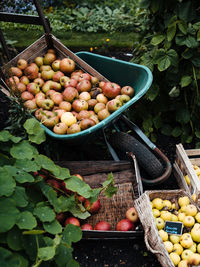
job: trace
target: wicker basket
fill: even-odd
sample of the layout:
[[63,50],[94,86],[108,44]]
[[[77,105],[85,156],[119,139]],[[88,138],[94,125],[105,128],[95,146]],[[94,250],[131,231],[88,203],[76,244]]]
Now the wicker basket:
[[[135,201],[135,209],[136,207],[141,222],[143,226],[144,232],[144,238],[147,249],[157,256],[157,257],[159,261],[163,267],[174,267],[174,265],[170,258],[168,253],[161,238],[159,234],[155,223],[151,205],[150,203],[153,199],[158,197],[163,199],[167,199],[173,202],[175,201],[176,202],[178,198],[184,196],[188,196],[192,204],[195,204],[191,197],[192,196],[183,190],[164,190],[162,191],[147,191],[143,194],[136,200]],[[200,211],[200,209],[197,207],[199,211]]]
[[[176,147],[176,158],[173,168],[174,166],[174,174],[177,180],[177,182],[180,188],[185,190],[186,191],[191,195],[196,194],[197,198],[197,202],[199,206],[200,204],[200,180],[197,175],[192,165],[195,165],[200,166],[200,149],[191,149],[185,150],[182,144],[178,144]],[[186,182],[185,177],[187,174],[190,180],[189,186]]]

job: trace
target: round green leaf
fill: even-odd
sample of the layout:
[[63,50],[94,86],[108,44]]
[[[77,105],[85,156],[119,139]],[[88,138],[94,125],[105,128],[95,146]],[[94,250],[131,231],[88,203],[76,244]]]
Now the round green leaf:
[[55,256],[55,248],[53,247],[41,247],[43,248],[39,248],[38,251],[38,257],[43,260],[46,261],[50,260],[51,259]]
[[60,267],[66,266],[67,262],[73,259],[72,251],[74,250],[70,247],[68,247],[62,244],[61,244],[57,247],[56,251],[56,255],[55,258],[56,264]]
[[18,143],[21,139],[21,137],[16,137],[11,134],[10,133],[10,132],[6,130],[2,130],[1,132],[0,130],[0,141],[2,142],[6,142],[10,140],[15,143]]
[[22,248],[22,243],[21,243],[22,241],[21,236],[22,238],[21,232],[17,227],[12,228],[8,233],[7,236],[7,243],[10,249],[15,250],[17,251],[22,249],[23,247]]
[[23,211],[25,212],[20,213],[19,220],[18,218],[16,225],[17,223],[17,226],[21,229],[26,229],[30,230],[36,227],[37,226],[37,222],[35,218],[32,214],[32,213],[28,211]]
[[15,253],[13,255],[13,259],[19,260],[20,262],[18,266],[16,267],[28,267],[29,263],[27,259],[22,256],[21,254]]
[[46,137],[44,129],[40,126],[40,124],[36,119],[32,118],[29,119],[28,118],[24,124],[24,127],[29,135],[28,137],[31,142],[38,144],[40,144],[46,140]]
[[77,242],[81,240],[82,236],[82,232],[80,228],[81,227],[76,226],[72,224],[68,224],[67,226],[66,224],[65,230],[64,228],[62,240],[68,244],[71,245],[72,242]]
[[12,177],[7,171],[5,168],[1,167],[0,168],[0,196],[10,196],[13,192],[15,188],[16,184],[14,179]]
[[40,170],[40,168],[36,163],[35,161],[30,160],[26,160],[26,161],[21,159],[17,159],[15,163],[15,166],[19,169],[24,170],[22,171],[33,172],[38,172],[36,171]]
[[17,220],[19,214],[19,210],[16,208],[15,203],[12,199],[5,198],[7,199],[1,199],[0,202],[0,233],[6,232],[7,231],[11,229],[15,224]]
[[78,262],[76,260],[72,259],[71,259],[67,262],[66,267],[79,267],[80,266]]
[[35,208],[33,213],[43,222],[50,222],[54,220],[55,218],[55,213],[52,208],[49,207],[49,206],[46,206],[42,207],[37,207]]
[[15,177],[16,181],[20,183],[21,183],[31,182],[29,183],[34,182],[34,177],[30,174],[22,170],[19,170]]
[[0,266],[5,267],[19,267],[20,265],[20,259],[15,257],[13,253],[10,253],[12,252],[8,250],[1,247],[0,248]]
[[62,231],[62,226],[60,224],[57,220],[55,220],[49,223],[48,222],[44,223],[43,224],[44,229],[48,232],[55,235],[56,234],[61,233]]
[[24,187],[16,186],[15,190],[12,196],[12,197],[15,201],[16,202],[16,206],[21,207],[26,207],[28,203],[28,198],[26,194],[25,188]]
[[17,144],[13,145],[11,149],[10,148],[10,152],[11,156],[17,159],[32,159],[34,153],[34,149],[33,148],[27,140],[23,140],[23,141]]

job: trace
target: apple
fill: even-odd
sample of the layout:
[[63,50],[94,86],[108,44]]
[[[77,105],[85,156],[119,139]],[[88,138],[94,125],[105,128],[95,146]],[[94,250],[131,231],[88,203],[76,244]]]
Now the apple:
[[43,103],[42,104],[42,108],[46,110],[51,110],[53,108],[54,104],[54,102],[50,99],[44,99]]
[[92,214],[97,213],[99,210],[101,206],[100,200],[98,198],[95,202],[91,203],[90,202],[87,198],[84,204],[84,207]]
[[105,84],[105,82],[104,81],[100,81],[99,84],[99,86],[102,90]]
[[17,67],[22,70],[24,70],[26,68],[28,64],[26,60],[24,59],[19,59],[17,62]]
[[175,267],[176,266],[179,264],[179,263],[181,259],[179,255],[177,253],[173,252],[172,251],[169,255],[169,256],[172,261]]
[[131,98],[127,95],[123,94],[124,95],[118,95],[116,98],[121,101],[122,105],[126,104],[130,99]]
[[[110,113],[106,108],[101,110],[96,114],[98,115],[98,119],[101,121],[110,116]],[[92,120],[92,117],[91,118]]]
[[43,65],[44,58],[41,56],[37,56],[34,61],[35,61],[36,65],[39,67]]
[[102,89],[98,87],[94,87],[96,88],[91,88],[90,94],[92,99],[96,99],[97,95],[101,93],[102,93]]
[[37,84],[39,84],[37,85],[41,88],[44,84],[45,83],[43,79],[41,78],[36,78],[36,80],[35,78],[33,82]]
[[160,211],[154,208],[153,207],[152,212],[154,217],[156,218],[160,216]]
[[40,92],[35,95],[36,103],[38,107],[42,107],[42,104],[45,98],[45,94],[41,92]]
[[90,91],[90,90],[92,86],[89,80],[83,80],[79,82],[78,83],[76,87],[78,91],[79,92],[83,92],[88,91],[86,92]]
[[194,254],[196,251],[197,246],[196,243],[192,243],[194,244],[188,249],[191,250]]
[[159,210],[161,210],[163,208],[164,204],[162,199],[160,198],[156,198],[152,200],[152,203],[153,207]]
[[78,92],[75,88],[70,86],[70,87],[65,88],[62,94],[63,94],[63,99],[66,101],[71,103],[72,102],[78,97]]
[[155,218],[155,222],[158,229],[159,230],[163,229],[165,225],[165,222],[162,218],[158,217],[159,218]]
[[194,217],[188,215],[184,217],[183,222],[184,226],[187,227],[191,227],[195,224],[195,220]]
[[24,70],[25,77],[26,75],[28,79],[32,79],[33,80],[37,78],[38,76],[38,68],[35,67],[35,65],[31,65],[27,66]]
[[91,77],[89,73],[83,73],[79,75],[79,81],[78,79],[79,82],[83,80],[87,80],[90,81],[91,79]]
[[63,95],[61,93],[57,92],[53,93],[55,94],[52,94],[50,98],[51,98],[51,100],[55,103],[53,104],[59,105],[63,100]]
[[59,118],[54,112],[45,110],[45,111],[42,112],[42,116],[41,121],[46,127],[51,128],[59,122]]
[[79,112],[77,118],[78,120],[82,120],[85,119],[90,118],[91,115],[89,111],[87,110],[83,110]]
[[[77,99],[73,101],[72,106],[73,110],[77,112],[80,112],[82,110],[88,110],[88,104],[85,100]],[[67,89],[66,87],[65,91]]]
[[178,267],[188,267],[188,265],[187,260],[182,260],[178,263]]
[[47,50],[47,53],[51,53],[56,54],[56,53],[55,49],[51,48]]
[[90,92],[81,92],[79,96],[79,100],[80,99],[87,101],[91,99],[91,97],[89,93]]
[[72,59],[68,58],[63,58],[60,63],[60,70],[65,73],[70,73],[74,71],[75,67],[75,63]]
[[53,78],[52,76],[53,81],[58,82],[60,82],[60,78],[64,76],[64,73],[60,71],[56,71],[53,76]]
[[171,217],[171,221],[178,221],[178,216],[174,214],[172,214]]
[[60,120],[61,117],[66,111],[62,109],[59,109],[59,107],[55,107],[54,105],[53,111],[55,111],[55,112],[58,116]]
[[90,118],[91,119],[96,123],[94,124],[98,124],[99,122],[98,116],[96,115],[91,115]]
[[200,243],[200,224],[199,223],[195,223],[195,224],[192,229],[191,232],[191,236],[194,241],[198,243]]
[[83,230],[94,230],[92,225],[88,223],[86,223],[82,225],[81,228]]
[[81,131],[81,127],[80,126],[78,123],[76,123],[72,124],[67,130],[67,133],[70,134],[72,134],[77,133]]
[[179,244],[177,243],[173,245],[173,252],[178,253],[176,254],[181,255],[183,251],[183,247]]
[[195,216],[195,218],[198,224],[199,222],[200,224],[200,212],[198,212]]
[[51,80],[53,77],[55,73],[53,70],[45,70],[41,72],[41,75],[42,79],[47,80]]
[[126,212],[126,218],[130,220],[130,221],[134,223],[138,222],[139,219],[138,214],[135,208],[136,207],[130,207]]
[[95,99],[90,99],[86,102],[88,103],[88,108],[89,110],[93,110],[95,105],[97,104],[97,100]]
[[34,97],[34,95],[27,91],[24,91],[21,95],[21,99],[24,101],[28,100],[32,100]]
[[70,86],[75,87],[76,87],[78,82],[76,82],[78,81],[72,78],[71,79],[66,81],[64,84],[64,86],[65,88]]
[[121,101],[117,99],[113,99],[109,101],[108,102],[106,105],[107,108],[110,113],[112,113],[120,108],[122,105]]
[[178,219],[180,222],[184,222],[183,221],[186,215],[184,212],[180,212],[179,214],[178,212]]
[[54,179],[50,179],[46,180],[46,183],[51,186],[55,189],[60,189],[60,187],[61,187],[59,182]]
[[107,222],[105,221],[101,221],[97,223],[96,224],[94,228],[94,230],[101,231],[109,231],[111,229],[111,225]]
[[53,61],[52,65],[51,65],[53,70],[56,71],[58,71],[60,68],[60,64],[61,60],[59,59],[55,59],[57,60]]
[[200,254],[200,242],[197,246],[197,248],[196,248],[198,253]]
[[61,86],[64,86],[66,82],[72,80],[70,78],[66,76],[63,76],[60,78],[60,82]]
[[51,87],[51,88],[57,91],[59,91],[63,88],[61,88],[61,84],[57,82],[53,81],[52,80]]
[[106,105],[103,103],[97,103],[94,107],[94,111],[97,115],[98,113],[98,112],[106,108]]
[[53,53],[51,53],[47,52],[44,57],[43,61],[44,65],[51,65],[56,59],[56,55]]
[[59,104],[59,108],[64,110],[67,111],[71,111],[71,107],[72,107],[71,103],[66,101],[61,101]]
[[25,91],[26,91],[26,85],[24,83],[18,82],[20,83],[16,84],[16,90],[21,93]]
[[173,250],[173,244],[169,241],[165,241],[164,244],[166,249],[168,253],[171,253]]
[[38,84],[33,82],[31,84],[30,82],[27,86],[27,91],[33,94],[34,95],[35,95],[40,92],[40,88]]
[[20,82],[26,85],[28,85],[30,81],[29,81],[28,77],[24,76],[23,76],[20,78]]
[[124,219],[120,220],[117,224],[116,229],[118,231],[133,231],[135,228],[135,226],[133,222],[132,222],[128,219]]
[[65,226],[69,224],[72,224],[76,226],[80,227],[80,222],[77,218],[73,217],[70,217],[66,219],[64,223],[64,227]]
[[163,210],[162,212],[161,210],[161,213],[160,218],[161,218],[165,221],[171,221],[172,213],[168,211]]
[[40,72],[45,71],[53,70],[52,69],[50,65],[43,65],[41,66],[40,67]]
[[200,254],[196,253],[192,254],[188,259],[188,264],[192,266],[198,266],[200,263]]
[[70,112],[65,112],[61,117],[61,122],[63,122],[68,126],[70,127],[71,125],[76,123],[77,121],[76,117]]
[[83,130],[87,129],[95,125],[96,124],[95,121],[89,118],[85,118],[87,119],[82,119],[80,123],[80,128]]
[[42,87],[42,91],[45,93],[47,93],[47,91],[49,91],[51,89],[52,85],[52,81],[50,80],[48,81],[46,81]]
[[102,90],[103,88],[103,93],[106,97],[111,98],[111,99],[116,97],[116,96],[120,94],[121,90],[121,88],[118,84],[111,82],[106,82],[103,87]]
[[[56,94],[56,91],[52,89],[50,89],[46,92],[47,93],[43,95],[46,95],[46,98],[51,98],[51,97],[55,92]],[[51,86],[50,85],[50,87],[51,87]]]
[[180,207],[183,206],[189,205],[190,201],[188,197],[186,196],[182,197],[179,197],[178,202],[178,203]]
[[163,242],[166,241],[168,241],[168,233],[163,230],[163,229],[159,230],[158,232]]
[[180,243],[182,247],[188,249],[186,248],[190,248],[193,244],[193,241],[191,235],[188,233],[183,234],[180,238]]
[[66,134],[67,132],[68,127],[65,123],[61,122],[59,123],[57,123],[53,128],[53,132],[57,134]]
[[40,120],[42,119],[43,111],[43,110],[41,107],[39,110],[38,108],[35,112],[35,114],[34,114],[37,119]]
[[38,108],[37,107],[35,99],[31,99],[33,100],[28,100],[24,102],[24,106],[28,109],[30,110],[34,110]]
[[92,85],[95,85],[99,83],[99,79],[95,76],[91,76],[91,80],[90,78]]
[[79,76],[84,73],[83,70],[79,69],[77,70],[76,70],[71,73],[71,77],[75,76],[73,75],[78,75]]
[[186,206],[186,210],[185,211],[186,215],[195,216],[196,216],[196,215],[198,211],[195,205],[191,204],[190,204]]
[[16,83],[17,85],[20,81],[20,80],[17,76],[13,76],[11,77],[6,80],[6,84],[11,87],[16,87]]
[[21,77],[22,75],[23,74],[21,69],[17,67],[11,67],[8,72],[9,74],[9,76],[14,76]]
[[65,213],[61,212],[59,213],[57,213],[56,216],[56,220],[60,222],[62,224],[65,219],[66,215],[65,217]]
[[174,244],[179,243],[180,239],[180,237],[176,235],[173,235],[173,234],[169,236],[170,241]]
[[188,260],[189,258],[193,253],[191,250],[187,249],[183,250],[183,251],[181,255],[181,258],[184,260]]
[[104,103],[105,105],[108,101],[107,97],[102,93],[101,93],[97,95],[96,100],[100,103]]
[[133,87],[129,86],[123,86],[121,89],[121,95],[129,95],[127,96],[132,97],[134,95],[134,91]]

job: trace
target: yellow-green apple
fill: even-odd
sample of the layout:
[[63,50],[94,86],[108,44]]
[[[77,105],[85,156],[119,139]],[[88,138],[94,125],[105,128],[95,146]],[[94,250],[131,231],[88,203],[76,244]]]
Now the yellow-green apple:
[[60,91],[62,88],[60,83],[53,81],[52,80],[51,87],[51,88],[57,91]]
[[195,220],[194,217],[193,217],[189,215],[188,215],[184,217],[183,222],[184,226],[187,227],[191,227],[195,224]]
[[108,98],[102,93],[101,93],[97,95],[96,99],[98,102],[106,104],[108,102]]
[[200,242],[197,246],[197,251],[200,255]]
[[75,116],[70,112],[65,112],[61,117],[61,122],[63,122],[68,126],[70,127],[71,125],[77,122],[77,120]]
[[44,125],[50,128],[51,128],[59,122],[59,118],[55,113],[55,112],[45,110],[45,111],[42,112],[42,116],[41,121]]
[[60,78],[64,76],[64,73],[60,71],[55,71],[57,72],[54,72],[53,78],[52,76],[53,81],[58,82],[60,82]]
[[171,221],[178,221],[178,216],[174,214],[172,214],[171,217]]
[[89,93],[90,92],[81,92],[79,96],[79,99],[83,99],[83,100],[87,101],[91,99],[91,97]]
[[185,206],[189,204],[190,202],[189,198],[186,196],[182,197],[179,197],[178,199],[178,203],[180,207],[183,206]]
[[60,70],[65,73],[72,73],[75,69],[75,63],[72,59],[68,58],[63,58],[60,63]]
[[61,60],[60,59],[56,59],[52,64],[53,65],[51,65],[53,70],[56,71],[58,71],[60,68],[60,64]]
[[158,229],[159,230],[163,229],[165,225],[165,222],[162,218],[158,217],[159,218],[155,218],[155,222]]
[[85,118],[87,119],[82,119],[80,122],[80,126],[82,130],[88,129],[89,128],[95,125],[96,124],[95,121],[89,118]]
[[11,67],[8,72],[9,76],[14,76],[21,77],[23,73],[22,70],[17,67]]
[[98,119],[101,121],[110,116],[110,112],[105,108],[101,110],[96,114],[98,115]]
[[195,217],[195,220],[198,222],[196,223],[200,223],[200,212],[198,212]]
[[181,258],[184,260],[188,260],[188,259],[193,253],[191,250],[187,249],[183,250],[183,251],[181,255]]
[[187,249],[193,245],[193,241],[191,235],[188,233],[183,234],[180,238],[180,242],[181,246]]
[[62,76],[60,79],[60,82],[61,86],[64,86],[67,81],[70,81],[70,78],[66,76]]
[[169,255],[169,256],[172,261],[175,267],[176,266],[177,266],[181,260],[180,256],[176,253],[175,252],[171,252]]
[[181,260],[178,265],[178,267],[188,267],[188,263],[187,260]]
[[36,101],[35,98],[34,99],[25,101],[24,104],[25,107],[30,110],[34,110],[37,109]]
[[90,78],[92,84],[95,85],[99,83],[99,79],[95,76],[91,76],[91,80]]
[[200,263],[200,254],[196,253],[192,254],[188,259],[188,264],[192,266],[198,266]]
[[41,72],[41,75],[42,79],[47,80],[51,80],[53,77],[55,73],[53,70],[45,70]]
[[98,199],[92,203],[87,199],[86,199],[84,203],[84,207],[92,214],[97,213],[101,207],[101,204],[99,199]]
[[191,235],[193,240],[198,243],[200,243],[200,224],[199,223],[195,223],[195,224],[192,229],[191,231]]
[[51,110],[54,106],[54,102],[50,99],[44,99],[43,103],[42,104],[42,108],[45,110]]
[[67,132],[68,127],[65,123],[61,122],[57,123],[53,128],[53,132],[57,134],[66,134]]
[[183,247],[178,243],[177,243],[173,245],[173,252],[178,253],[176,254],[181,255],[183,251]]
[[39,84],[37,85],[41,88],[44,84],[45,83],[43,79],[41,78],[36,78],[36,80],[35,78],[33,82],[37,84]]
[[116,230],[119,231],[134,231],[135,227],[134,223],[132,222],[128,219],[123,219],[119,221],[116,226]]
[[88,80],[83,80],[79,82],[78,83],[76,87],[78,91],[79,92],[81,92],[88,91],[86,92],[90,91],[90,90],[92,86],[90,81]]
[[50,52],[46,53],[44,57],[43,62],[45,65],[51,65],[56,59],[56,55],[53,53],[48,53]]
[[45,94],[41,92],[40,92],[35,95],[36,103],[38,107],[42,107],[42,104],[45,98]]
[[64,110],[67,111],[71,111],[71,107],[72,107],[71,103],[67,101],[63,101],[59,104],[59,108]]
[[180,239],[180,236],[176,235],[173,235],[173,234],[169,236],[170,241],[174,244],[179,243]]
[[99,86],[102,90],[105,84],[105,82],[104,81],[100,81],[99,84]]
[[130,99],[131,98],[127,95],[123,94],[124,95],[118,95],[116,98],[120,100],[122,104],[123,105],[127,103]]
[[126,215],[126,218],[130,220],[130,221],[134,223],[138,222],[139,219],[138,214],[135,208],[136,207],[130,207],[126,212],[125,217]]
[[77,218],[73,217],[70,217],[66,219],[64,223],[64,227],[65,226],[69,224],[72,224],[76,226],[80,227],[80,222]]
[[88,110],[88,105],[87,101],[78,99],[77,99],[73,101],[72,106],[73,110],[77,112],[80,112],[82,110]]
[[121,101],[117,99],[113,99],[109,101],[108,101],[106,105],[106,107],[110,113],[112,113],[120,108],[122,105]]
[[50,65],[43,65],[41,66],[40,67],[40,72],[44,71],[48,71],[52,69]]
[[170,253],[173,251],[173,244],[169,241],[164,241],[164,243],[165,247],[169,254]]
[[81,131],[80,125],[77,123],[72,124],[67,130],[67,133],[70,134],[72,134],[77,133]]
[[40,92],[40,88],[38,84],[33,82],[31,84],[30,82],[27,86],[27,91],[33,94],[34,95],[35,95]]
[[28,64],[26,60],[24,59],[19,59],[17,62],[17,67],[22,70],[24,70],[26,68]]
[[130,86],[123,86],[121,89],[121,94],[123,95],[124,94],[130,96],[128,97],[132,97],[134,94],[134,88]]
[[21,95],[21,99],[24,101],[28,100],[32,100],[34,97],[34,95],[27,91],[24,91]]
[[183,222],[184,219],[186,215],[184,212],[180,212],[179,214],[178,212],[178,220],[182,222]]
[[94,107],[94,111],[97,115],[98,113],[98,112],[106,108],[106,105],[103,103],[97,103]]
[[163,242],[168,241],[168,233],[162,229],[158,231],[159,234]]
[[73,87],[67,87],[67,89],[66,87],[62,93],[63,95],[63,99],[66,101],[71,103],[72,102],[78,97],[78,91]]
[[83,230],[94,230],[92,225],[88,223],[86,223],[82,225],[81,228]]
[[34,61],[35,61],[36,65],[39,67],[43,65],[43,62],[44,60],[42,56],[37,56]]
[[111,225],[107,222],[105,221],[101,221],[95,224],[97,225],[94,226],[94,230],[101,231],[109,231],[111,229]]
[[152,211],[154,217],[156,218],[160,216],[160,211],[157,209],[153,208]]
[[45,93],[48,93],[46,92],[50,90],[52,85],[52,81],[50,80],[48,81],[46,81],[42,87],[42,91]]
[[186,215],[195,216],[196,216],[196,215],[198,211],[195,205],[191,204],[190,204],[186,206],[186,210],[185,211]]
[[194,254],[196,251],[197,246],[196,243],[192,243],[194,244],[188,249],[191,250]]
[[103,94],[107,97],[111,99],[116,97],[116,96],[120,94],[121,89],[120,85],[117,84],[112,82],[106,82],[103,87],[102,90],[103,88]]

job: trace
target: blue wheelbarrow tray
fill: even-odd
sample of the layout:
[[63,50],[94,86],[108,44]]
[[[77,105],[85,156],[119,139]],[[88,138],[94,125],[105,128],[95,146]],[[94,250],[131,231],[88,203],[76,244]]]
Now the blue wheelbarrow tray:
[[63,135],[55,134],[53,131],[42,124],[41,125],[49,136],[58,140],[63,140],[70,144],[77,144],[84,141],[88,140],[90,138],[100,130],[107,128],[109,125],[119,119],[120,115],[127,109],[142,97],[147,91],[150,87],[153,79],[151,71],[146,67],[141,65],[128,62],[104,56],[88,52],[78,52],[75,54],[87,63],[107,79],[112,82],[118,83],[121,87],[128,85],[133,87],[135,91],[135,95],[129,101],[108,117],[94,126],[83,131],[73,134],[67,134]]

